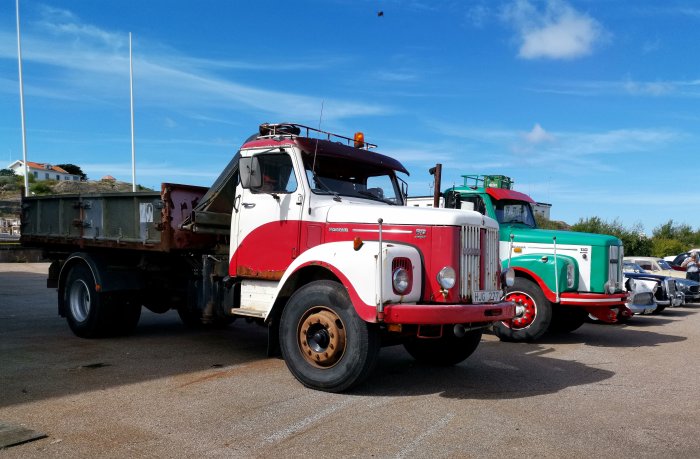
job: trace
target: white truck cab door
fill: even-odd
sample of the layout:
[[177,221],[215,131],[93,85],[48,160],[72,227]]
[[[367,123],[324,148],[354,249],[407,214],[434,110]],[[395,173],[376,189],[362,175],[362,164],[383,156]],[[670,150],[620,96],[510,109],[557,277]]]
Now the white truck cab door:
[[299,255],[300,233],[303,204],[303,187],[299,182],[291,156],[283,153],[266,153],[256,155],[255,167],[259,169],[258,181],[249,182],[245,189],[242,183],[237,186],[234,214],[232,222],[230,260],[229,274],[237,277],[279,280],[292,261]]

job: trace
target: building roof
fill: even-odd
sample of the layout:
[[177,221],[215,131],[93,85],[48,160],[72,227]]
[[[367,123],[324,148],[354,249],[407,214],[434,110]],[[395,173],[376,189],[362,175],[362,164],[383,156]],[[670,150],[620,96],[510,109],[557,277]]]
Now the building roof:
[[[63,169],[63,168],[46,163],[42,163],[27,161],[28,169],[40,170],[44,171],[49,170],[60,173],[65,174],[73,175]],[[10,168],[16,167],[20,167],[24,164],[22,160],[18,160],[7,166]]]

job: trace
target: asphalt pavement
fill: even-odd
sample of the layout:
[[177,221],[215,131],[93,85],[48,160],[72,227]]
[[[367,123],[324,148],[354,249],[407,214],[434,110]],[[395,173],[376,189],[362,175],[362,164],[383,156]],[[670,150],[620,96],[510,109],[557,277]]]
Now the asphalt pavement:
[[587,458],[700,457],[700,304],[666,310],[661,315],[636,317],[627,325],[586,324],[571,334],[547,336],[537,344],[502,343],[492,335],[485,335],[480,346],[468,360],[449,369],[419,365],[400,347],[383,348],[375,371],[364,385],[347,394],[329,394],[304,388],[292,376],[281,359],[266,357],[266,329],[239,319],[226,329],[187,330],[173,311],[159,316],[145,310],[135,334],[127,337],[93,340],[77,339],[56,311],[56,291],[45,287],[48,264],[0,264],[0,422],[45,434],[43,438],[0,450],[0,457],[118,458],[131,457],[364,457],[392,458],[415,457],[550,457]]

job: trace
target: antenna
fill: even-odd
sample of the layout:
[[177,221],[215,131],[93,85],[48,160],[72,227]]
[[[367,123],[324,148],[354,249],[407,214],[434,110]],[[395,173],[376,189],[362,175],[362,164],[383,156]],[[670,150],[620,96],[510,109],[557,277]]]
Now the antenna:
[[[318,144],[318,138],[315,144],[315,145],[315,146],[313,162],[312,167],[312,173],[315,173],[315,168],[316,156]],[[320,115],[319,119],[318,130],[320,131],[322,120],[324,104],[324,100],[322,100]]]
[[[317,154],[318,144],[318,136],[316,139],[313,158],[312,167],[312,177],[316,177],[315,171],[315,167]],[[322,100],[320,113],[318,126],[318,130],[320,131],[322,120],[324,104],[325,100]],[[311,215],[311,200],[309,195],[309,202],[308,200],[309,205],[308,210],[309,215]]]

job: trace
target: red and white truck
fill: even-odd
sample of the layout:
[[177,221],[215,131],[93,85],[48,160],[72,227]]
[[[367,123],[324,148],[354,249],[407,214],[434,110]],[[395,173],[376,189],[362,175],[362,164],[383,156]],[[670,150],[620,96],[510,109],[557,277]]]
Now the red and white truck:
[[128,333],[136,326],[143,306],[158,313],[176,309],[187,324],[226,322],[241,316],[269,327],[268,353],[279,350],[292,374],[305,386],[326,391],[343,391],[361,382],[373,368],[381,344],[402,344],[416,360],[452,366],[470,356],[479,344],[483,329],[496,322],[514,318],[515,305],[502,301],[504,284],[513,283],[513,272],[502,272],[499,257],[499,229],[496,221],[479,213],[448,209],[432,210],[405,207],[406,186],[396,173],[409,173],[398,161],[373,151],[360,133],[348,138],[296,124],[265,124],[246,141],[211,188],[163,183],[161,192],[83,194],[24,198],[22,205],[22,245],[42,248],[51,262],[47,285],[58,290],[58,310],[78,337],[92,338]]

